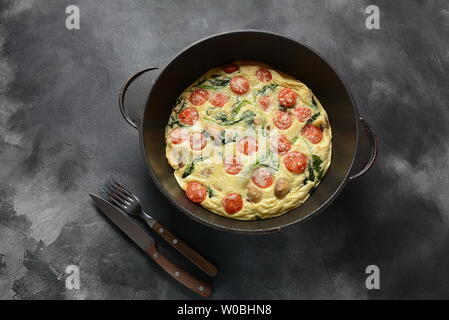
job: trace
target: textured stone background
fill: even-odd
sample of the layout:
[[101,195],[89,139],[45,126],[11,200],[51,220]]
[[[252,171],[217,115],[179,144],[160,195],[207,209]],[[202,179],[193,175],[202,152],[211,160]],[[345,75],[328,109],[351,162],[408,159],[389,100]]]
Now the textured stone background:
[[[144,205],[159,219],[218,265],[222,273],[214,280],[216,298],[254,299],[271,298],[449,298],[449,183],[447,165],[449,158],[448,68],[449,64],[449,6],[447,1],[353,1],[349,0],[305,1],[147,1],[33,0],[1,0],[0,8],[0,299],[82,299],[109,298],[140,299],[197,298],[172,281],[100,215],[93,207],[87,193],[98,190],[107,177],[114,175],[144,198]],[[128,76],[142,67],[165,64],[180,50],[196,40],[214,33],[243,28],[265,29],[288,35],[316,49],[331,62],[350,86],[361,113],[377,131],[381,144],[381,151],[377,164],[365,177],[349,184],[330,208],[308,223],[291,227],[278,234],[259,236],[233,235],[209,229],[192,221],[173,208],[150,181],[141,156],[136,132],[124,123],[116,106],[117,91]],[[381,290],[374,292],[365,290],[365,266],[376,263],[381,269]],[[65,6],[77,4],[81,11],[81,31],[68,31],[65,27]],[[381,30],[370,31],[365,28],[365,7],[375,3],[381,8]],[[70,264],[80,265],[81,290],[65,290],[65,267]],[[173,258],[178,256],[163,246]]]

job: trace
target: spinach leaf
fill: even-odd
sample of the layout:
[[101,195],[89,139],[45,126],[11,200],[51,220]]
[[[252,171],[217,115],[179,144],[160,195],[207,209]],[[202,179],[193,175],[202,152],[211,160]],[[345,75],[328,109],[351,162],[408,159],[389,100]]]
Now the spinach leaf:
[[[313,160],[309,161],[307,169],[308,173],[308,177],[305,178],[304,183],[305,184],[309,181],[315,181],[315,178],[320,179],[322,175],[323,171],[321,168],[321,165],[323,162],[320,157],[316,155],[312,155],[312,159]],[[314,171],[318,174],[316,177]]]
[[227,114],[224,112],[219,112],[215,117],[216,120],[221,122],[225,122],[230,121],[228,118]]
[[[217,90],[217,88],[215,87],[220,87],[228,85],[230,81],[229,79],[218,79],[216,78],[220,76],[218,75],[213,75],[212,74],[211,79],[205,79],[197,83],[195,86],[203,89],[210,90]],[[211,85],[204,84],[207,80],[210,84]]]
[[186,107],[187,103],[184,98],[181,97],[177,99],[176,104],[174,110],[176,114],[178,114]]
[[172,128],[175,126],[183,127],[185,126],[181,123],[179,121],[176,116],[170,116],[168,124],[169,127]]
[[207,187],[208,194],[209,198],[211,198],[215,196],[215,192],[209,187]]
[[191,162],[191,163],[187,165],[185,171],[183,173],[182,178],[185,178],[192,174],[193,170],[194,172],[195,164],[204,160],[208,158],[204,157],[199,157],[195,159]]
[[183,127],[186,126],[179,122],[178,115],[187,105],[187,104],[186,100],[182,97],[179,97],[176,102],[176,104],[174,110],[175,115],[171,115],[169,119],[168,125],[171,129],[172,128],[175,126]]
[[323,162],[320,157],[316,155],[312,155],[312,159],[313,167],[316,172],[320,172],[320,167]]
[[228,126],[244,121],[249,125],[252,123],[256,115],[254,112],[248,110],[244,112],[240,118],[236,119],[237,114],[239,113],[242,107],[246,104],[251,104],[251,102],[247,100],[237,101],[234,105],[231,110],[231,114],[229,115],[223,111],[216,113],[218,114],[212,115],[210,112],[215,110],[217,108],[210,108],[206,110],[206,114],[213,119],[205,119],[207,120],[216,122],[224,126]]
[[313,165],[314,169],[318,174],[317,178],[320,180],[324,171],[324,169],[321,169],[321,165],[323,162],[320,157],[316,155],[312,155],[312,157]]
[[223,112],[218,113],[218,114],[213,117],[213,120],[221,125],[226,126],[234,125],[235,124],[243,121],[247,124],[249,125],[253,123],[253,121],[256,116],[256,115],[253,111],[247,110],[242,114],[241,118],[235,119],[232,117],[228,118],[227,114]]
[[240,101],[242,102],[237,101],[232,108],[231,113],[233,119],[240,111],[242,107],[246,104],[251,104],[251,102],[247,100]]
[[270,151],[263,156],[263,157],[257,161],[256,160],[255,166],[262,166],[270,168],[276,171],[280,170],[279,169],[279,160],[277,156],[273,153]]
[[248,125],[249,125],[253,124],[254,120],[254,119],[256,116],[256,115],[253,111],[249,110],[246,110],[242,115],[242,116],[238,121],[238,122],[243,121]]
[[193,172],[195,164],[194,162],[191,163],[186,166],[185,172],[184,170],[182,177],[183,179],[187,177]]
[[317,112],[319,113],[315,113],[314,116],[313,114],[311,118],[307,120],[307,124],[311,124],[312,123],[320,116],[320,112]]
[[266,85],[256,92],[256,95],[261,95],[265,94],[265,93],[268,89],[274,92],[278,85],[273,83],[273,84]]
[[228,79],[212,79],[208,81],[210,82],[208,83],[210,83],[214,86],[225,86],[229,84],[230,80]]
[[200,85],[198,85],[198,87],[203,89],[210,90],[216,90],[216,88],[212,86],[208,85],[202,84]]
[[314,109],[318,109],[318,107],[315,99],[313,95],[312,98],[312,106]]
[[315,177],[313,167],[311,163],[309,161],[308,169],[309,177],[308,175],[308,180],[313,182],[314,180],[315,182]]
[[[321,169],[321,165],[323,162],[320,157],[316,155],[312,155],[312,160],[308,165],[308,169],[309,177],[305,177],[304,184],[305,184],[309,181],[314,181],[316,176],[318,181],[319,180],[320,180],[325,169]],[[316,186],[315,186],[310,189],[309,194],[310,194],[318,187]],[[318,174],[316,175],[314,174],[314,170]]]

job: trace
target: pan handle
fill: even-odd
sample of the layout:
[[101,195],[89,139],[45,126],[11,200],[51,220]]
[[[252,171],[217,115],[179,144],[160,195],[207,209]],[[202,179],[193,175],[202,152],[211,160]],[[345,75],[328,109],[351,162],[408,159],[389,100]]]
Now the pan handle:
[[360,116],[359,121],[366,133],[370,146],[371,152],[369,160],[367,162],[363,168],[358,172],[354,174],[349,177],[349,180],[353,180],[360,177],[366,173],[373,165],[376,159],[378,152],[378,139],[374,132],[371,128],[362,117],[361,118]]
[[156,67],[152,67],[150,68],[146,68],[138,72],[129,78],[125,83],[120,91],[119,96],[119,105],[121,113],[125,120],[134,128],[138,130],[139,129],[140,121],[138,112],[137,111],[125,106],[125,96],[128,89],[135,80],[144,74],[150,71],[159,69]]

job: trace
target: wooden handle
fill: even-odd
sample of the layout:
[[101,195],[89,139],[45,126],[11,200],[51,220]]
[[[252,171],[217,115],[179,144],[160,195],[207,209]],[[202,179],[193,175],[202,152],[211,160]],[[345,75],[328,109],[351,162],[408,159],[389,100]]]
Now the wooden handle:
[[152,227],[157,233],[173,247],[177,250],[199,268],[203,271],[210,276],[215,276],[218,272],[217,267],[207,260],[181,240],[173,235],[169,230],[160,224],[161,223],[156,222]]
[[147,250],[148,255],[172,277],[179,282],[191,290],[200,295],[206,298],[209,297],[212,291],[212,287],[198,279],[181,268],[177,266],[165,257],[160,253],[155,244],[152,244]]

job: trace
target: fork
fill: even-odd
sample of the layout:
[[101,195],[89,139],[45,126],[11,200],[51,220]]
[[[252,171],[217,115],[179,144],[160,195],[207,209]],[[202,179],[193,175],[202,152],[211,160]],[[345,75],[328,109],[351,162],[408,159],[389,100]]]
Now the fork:
[[162,225],[155,219],[144,211],[138,198],[131,192],[114,180],[110,180],[105,183],[103,190],[109,197],[110,201],[120,208],[128,214],[134,217],[140,217],[157,233],[174,248],[188,259],[200,269],[210,276],[215,276],[219,270],[214,265],[199,254],[178,238],[173,235],[167,228]]

